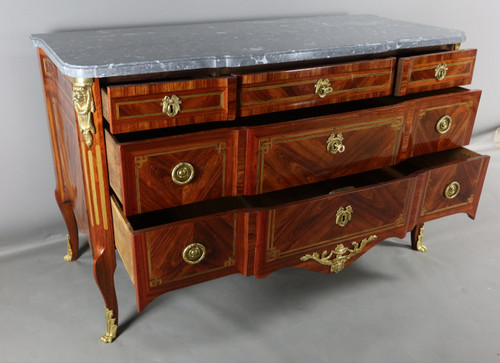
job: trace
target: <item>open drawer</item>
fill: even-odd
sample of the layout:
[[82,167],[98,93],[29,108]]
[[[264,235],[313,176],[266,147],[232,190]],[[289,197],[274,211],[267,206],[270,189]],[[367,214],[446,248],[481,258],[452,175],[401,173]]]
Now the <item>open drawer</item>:
[[196,79],[138,84],[111,85],[102,90],[103,113],[110,126],[111,134],[120,133],[210,122],[230,120],[234,119],[235,115],[236,87],[236,79],[232,77],[221,77],[217,78]]
[[418,224],[446,215],[463,212],[474,218],[489,158],[465,149],[460,148],[410,159],[395,166],[317,183],[249,197],[232,197],[177,207],[126,218],[117,199],[113,198],[113,222],[117,248],[136,288],[138,309],[142,310],[154,298],[170,290],[237,272],[262,277],[282,267],[293,266],[328,272],[339,272],[376,244],[388,237],[403,237]]
[[[139,312],[156,297],[168,291],[234,273],[239,271],[243,254],[241,233],[236,233],[242,228],[244,223],[243,214],[233,211],[228,211],[191,218],[182,219],[183,213],[173,213],[163,221],[175,220],[174,222],[141,228],[142,222],[134,223],[133,218],[129,220],[124,216],[116,199],[112,199],[112,209],[116,247],[123,261],[129,275],[136,288],[137,306]],[[195,215],[200,212],[191,210],[187,214]],[[146,216],[146,219],[153,220],[156,218]]]
[[258,73],[253,73],[238,75],[239,93],[238,116],[247,116],[335,103],[385,96],[392,93],[395,58],[380,59],[342,63],[327,66]]
[[321,271],[326,268],[309,256],[319,257],[325,250],[327,256],[339,246],[343,253],[335,258],[339,262],[347,251],[345,248],[353,249],[354,245],[369,244],[365,248],[357,250],[355,255],[344,261],[346,266],[375,244],[389,237],[398,237],[402,238],[418,224],[447,215],[463,212],[474,218],[489,158],[462,148],[437,153],[410,159],[393,167],[381,169],[334,180],[319,184],[326,189],[331,188],[331,193],[322,193],[315,197],[275,206],[259,213],[260,233],[257,237],[255,263],[255,274],[264,276],[284,266],[297,265]]
[[163,209],[174,206],[235,195],[236,191],[237,156],[238,150],[237,144],[238,132],[234,129],[221,129],[197,133],[176,135],[164,138],[157,138],[124,142],[118,142],[113,135],[106,131],[107,149],[109,164],[110,183],[120,201],[127,216]]
[[477,50],[475,49],[470,49],[466,50],[460,50],[400,58],[398,61],[394,93],[397,96],[401,96],[414,93],[440,89],[453,87],[470,84],[472,80]]

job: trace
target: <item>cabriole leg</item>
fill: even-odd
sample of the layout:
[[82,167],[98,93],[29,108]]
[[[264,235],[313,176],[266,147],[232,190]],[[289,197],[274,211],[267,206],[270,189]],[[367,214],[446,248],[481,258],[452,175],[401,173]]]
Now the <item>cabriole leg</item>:
[[423,223],[415,226],[411,233],[411,238],[412,248],[416,250],[421,252],[425,252],[427,251],[427,247],[422,244],[423,241],[424,225]]
[[118,321],[118,306],[113,277],[116,266],[116,261],[114,253],[114,249],[105,248],[99,257],[94,258],[94,275],[98,286],[104,299],[105,305],[106,329],[106,333],[100,338],[103,342],[108,343],[112,342],[116,336]]
[[64,261],[75,261],[78,257],[78,247],[79,243],[78,236],[78,230],[72,204],[70,201],[64,202],[60,201],[60,194],[57,189],[55,193],[57,203],[59,207],[65,221],[67,228],[68,232],[67,239],[67,253],[64,257]]

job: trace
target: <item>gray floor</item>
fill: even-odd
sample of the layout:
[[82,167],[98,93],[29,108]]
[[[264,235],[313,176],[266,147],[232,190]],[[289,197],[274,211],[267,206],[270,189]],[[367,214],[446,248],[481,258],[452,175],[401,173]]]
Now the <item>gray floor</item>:
[[[385,240],[339,275],[320,274],[297,269],[284,269],[262,280],[235,275],[169,293],[154,301],[141,315],[136,314],[134,289],[121,262],[115,275],[121,318],[118,338],[111,344],[100,343],[99,336],[105,331],[103,302],[93,279],[91,254],[87,247],[78,262],[64,263],[65,244],[63,240],[18,252],[0,251],[0,362],[155,362],[159,361],[178,362],[500,362],[500,268],[499,209],[500,149],[483,146],[474,149],[492,156],[476,220],[472,221],[465,215],[456,215],[426,224],[425,236],[428,253],[419,253],[409,249],[409,238]],[[491,139],[477,145],[492,145]]]

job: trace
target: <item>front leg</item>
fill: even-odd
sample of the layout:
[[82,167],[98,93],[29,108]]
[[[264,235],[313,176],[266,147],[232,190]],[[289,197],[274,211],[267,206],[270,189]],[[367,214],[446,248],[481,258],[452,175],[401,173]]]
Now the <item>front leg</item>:
[[411,241],[412,247],[413,249],[421,252],[425,252],[427,251],[427,247],[422,244],[423,241],[424,225],[423,223],[416,225],[412,231],[411,232]]
[[107,330],[100,340],[107,343],[112,342],[116,335],[118,319],[118,306],[113,277],[116,266],[116,259],[111,210],[106,150],[99,83],[98,79],[72,78],[73,88],[72,97],[75,109],[75,120],[78,124],[82,167],[84,178],[87,209],[90,225],[90,242],[94,263],[94,274],[96,282],[104,299]]

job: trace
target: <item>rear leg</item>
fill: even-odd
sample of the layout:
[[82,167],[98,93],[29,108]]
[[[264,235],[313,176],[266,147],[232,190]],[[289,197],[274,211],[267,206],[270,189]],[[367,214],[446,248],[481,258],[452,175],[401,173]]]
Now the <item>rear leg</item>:
[[62,202],[59,198],[59,194],[56,189],[55,197],[56,195],[56,200],[64,219],[67,227],[68,232],[67,239],[67,253],[64,257],[64,261],[75,261],[78,257],[78,247],[79,243],[78,236],[78,228],[76,222],[75,216],[73,210],[73,206],[71,201]]

